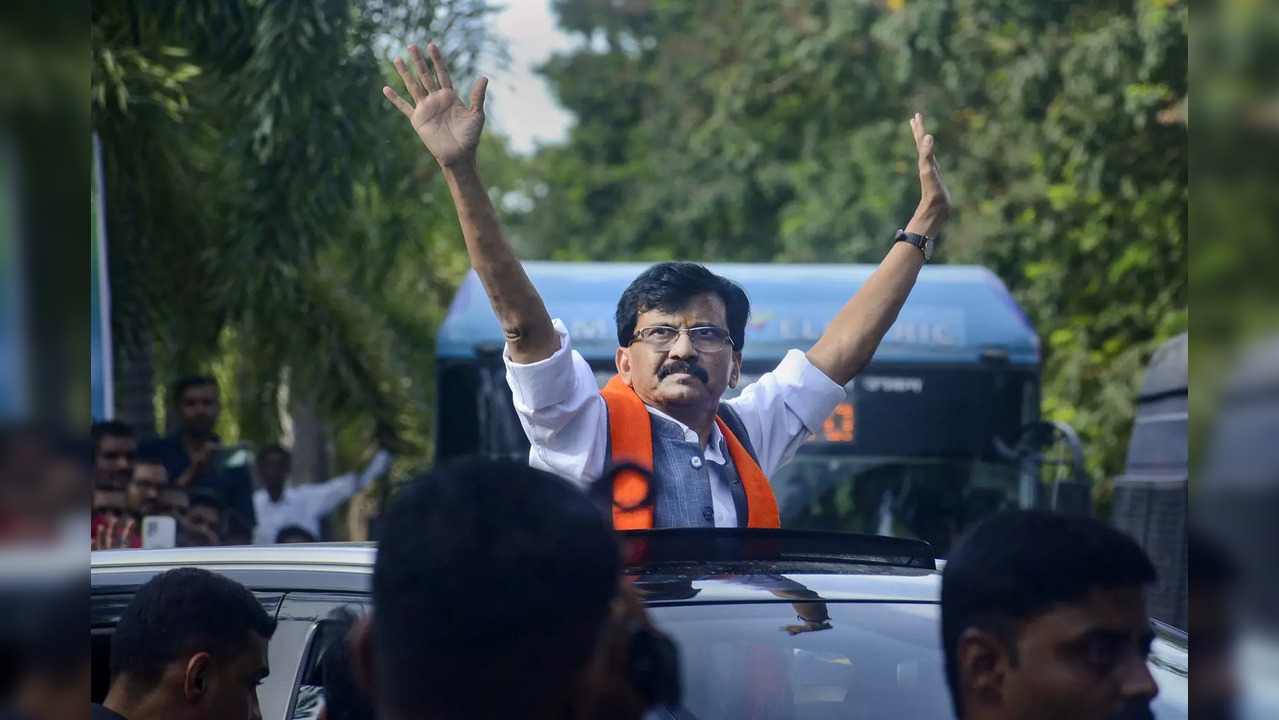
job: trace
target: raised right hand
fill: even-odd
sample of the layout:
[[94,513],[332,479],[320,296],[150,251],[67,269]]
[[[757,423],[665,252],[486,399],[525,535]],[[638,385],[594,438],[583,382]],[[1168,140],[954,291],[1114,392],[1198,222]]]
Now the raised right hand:
[[445,167],[474,159],[484,122],[483,108],[487,78],[482,77],[477,80],[471,94],[471,107],[467,108],[454,91],[450,75],[437,46],[431,43],[428,48],[438,79],[438,83],[430,71],[420,49],[415,45],[409,45],[409,52],[417,71],[417,77],[410,71],[402,58],[396,58],[394,64],[414,102],[412,106],[389,87],[384,87],[383,93],[410,121],[415,131],[440,165]]

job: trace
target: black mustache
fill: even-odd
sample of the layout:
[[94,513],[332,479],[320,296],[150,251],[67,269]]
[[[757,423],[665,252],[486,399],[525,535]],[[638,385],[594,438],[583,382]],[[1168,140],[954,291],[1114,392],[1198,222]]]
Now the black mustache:
[[708,382],[709,377],[706,370],[695,364],[682,360],[676,360],[671,362],[659,369],[658,376],[659,381],[663,380],[672,374],[679,372],[687,373],[693,375],[704,383]]

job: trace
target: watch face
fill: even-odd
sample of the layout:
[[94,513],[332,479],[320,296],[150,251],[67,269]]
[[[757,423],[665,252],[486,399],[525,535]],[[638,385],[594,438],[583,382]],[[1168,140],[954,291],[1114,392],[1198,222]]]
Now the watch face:
[[924,248],[923,248],[926,260],[930,260],[932,256],[934,247],[934,240],[931,238],[927,238],[925,242]]

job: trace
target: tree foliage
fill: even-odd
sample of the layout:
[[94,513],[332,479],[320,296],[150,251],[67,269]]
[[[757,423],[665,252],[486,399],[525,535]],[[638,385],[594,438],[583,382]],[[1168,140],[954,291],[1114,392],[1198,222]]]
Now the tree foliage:
[[491,9],[486,0],[195,0],[178,4],[159,0],[105,0],[93,3],[93,127],[102,139],[115,330],[120,342],[155,348],[157,381],[212,368],[231,380],[226,422],[233,435],[264,442],[280,433],[280,389],[308,398],[337,423],[361,421],[366,442],[369,417],[400,425],[425,453],[431,385],[427,378],[434,323],[464,268],[464,250],[456,236],[456,219],[443,213],[448,191],[421,166],[426,154],[381,95],[391,52],[404,53],[402,41],[439,40],[459,78],[468,75],[481,55],[500,58],[484,24]]
[[989,266],[1008,283],[1042,336],[1045,358],[1043,410],[1080,428],[1092,476],[1100,481],[1120,473],[1144,362],[1161,342],[1185,328],[1187,317],[1187,151],[1184,126],[1160,121],[1187,93],[1187,6],[1178,0],[1138,0],[1127,4],[951,0],[940,2],[709,0],[702,2],[559,0],[560,25],[584,38],[578,50],[555,57],[540,70],[577,121],[564,145],[542,149],[526,187],[534,206],[511,221],[526,257],[603,260],[680,258],[772,262],[877,262],[919,199],[907,119],[917,110],[927,117],[955,205],[939,258]]

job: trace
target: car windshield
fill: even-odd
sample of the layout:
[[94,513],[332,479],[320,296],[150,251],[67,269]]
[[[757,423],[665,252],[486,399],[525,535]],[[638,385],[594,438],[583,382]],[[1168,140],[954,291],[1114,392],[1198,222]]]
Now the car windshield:
[[[806,623],[797,616],[802,612],[810,621],[823,612],[812,603],[706,604],[650,607],[652,619],[674,639],[680,651],[684,694],[683,707],[698,720],[737,720],[759,716],[779,720],[900,720],[952,720],[954,716],[945,680],[939,635],[940,609],[934,604],[904,603],[825,603],[829,623]],[[1154,705],[1156,720],[1181,720],[1186,717],[1186,656],[1177,648],[1159,639],[1151,667],[1161,691]]]

